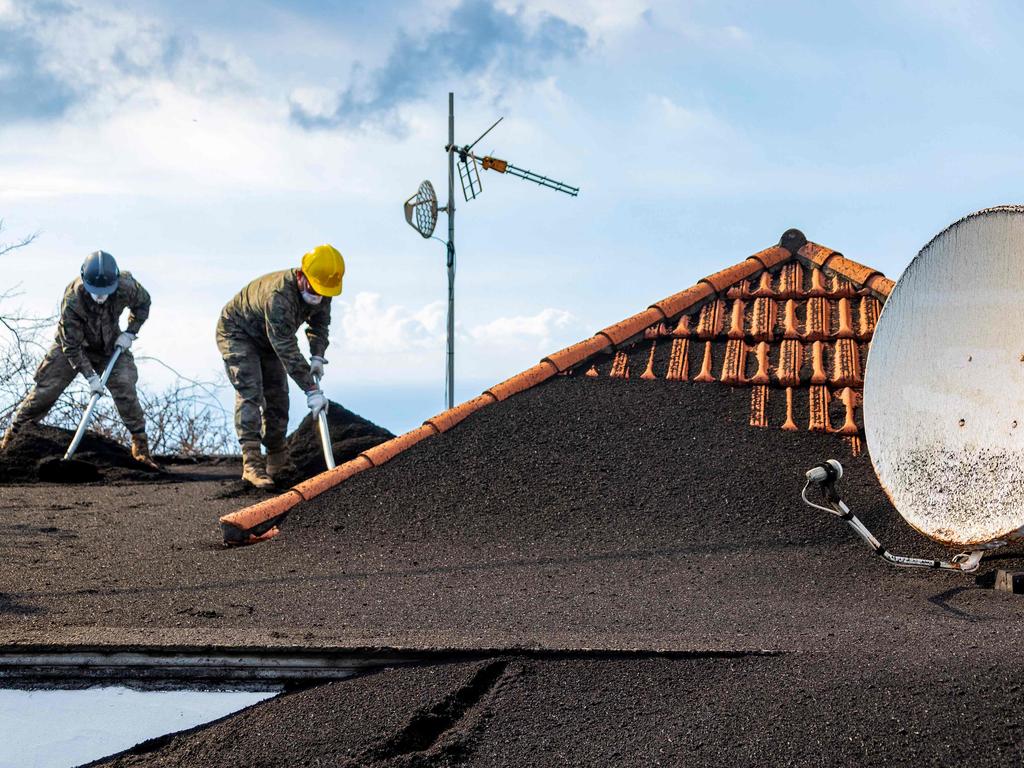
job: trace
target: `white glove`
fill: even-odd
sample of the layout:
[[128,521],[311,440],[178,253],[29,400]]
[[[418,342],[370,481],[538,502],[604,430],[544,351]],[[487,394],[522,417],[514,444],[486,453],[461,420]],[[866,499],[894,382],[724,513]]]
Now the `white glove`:
[[115,347],[123,351],[127,351],[131,346],[136,337],[135,334],[127,332],[122,332],[115,342]]
[[98,395],[102,396],[105,392],[105,388],[101,380],[100,376],[94,373],[87,378],[91,395]]
[[317,389],[307,392],[307,405],[315,419],[322,412],[327,412],[328,406],[328,401],[320,389]]
[[310,359],[310,367],[313,377],[318,380],[324,376],[324,365],[328,362],[321,356],[312,356]]

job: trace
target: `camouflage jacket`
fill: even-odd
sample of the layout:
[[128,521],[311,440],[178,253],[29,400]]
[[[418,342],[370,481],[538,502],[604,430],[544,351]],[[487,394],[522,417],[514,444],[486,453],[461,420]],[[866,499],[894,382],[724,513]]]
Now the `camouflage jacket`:
[[126,331],[136,335],[149,315],[151,302],[150,294],[127,272],[121,272],[118,288],[103,304],[98,304],[90,297],[83,284],[81,278],[77,278],[67,286],[62,302],[56,336],[56,340],[73,369],[87,378],[96,372],[86,353],[108,357],[113,353],[115,341],[121,332],[119,322],[121,314],[127,307],[130,311]]
[[266,274],[250,282],[223,308],[218,324],[218,334],[228,338],[241,336],[255,342],[262,348],[273,350],[280,359],[288,374],[306,392],[316,387],[307,361],[300,351],[295,334],[304,322],[311,355],[322,356],[329,345],[328,330],[330,321],[331,299],[325,296],[317,306],[309,305],[303,300],[299,289],[296,268]]

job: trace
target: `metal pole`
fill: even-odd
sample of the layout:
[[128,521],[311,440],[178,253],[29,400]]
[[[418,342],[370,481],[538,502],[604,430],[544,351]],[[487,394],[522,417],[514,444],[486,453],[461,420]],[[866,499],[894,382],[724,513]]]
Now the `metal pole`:
[[[72,458],[85,434],[92,419],[93,413],[101,395],[97,393],[91,396],[75,434],[63,458],[65,462]],[[122,352],[121,347],[116,347],[100,379],[101,385],[105,387],[114,367]]]
[[[326,411],[321,410],[318,415],[317,420],[319,435],[327,469],[334,469],[336,466],[329,429],[329,424]],[[313,378],[318,388],[320,385],[320,380],[317,376]]]
[[455,212],[454,180],[455,164],[454,125],[454,93],[449,91],[449,174],[447,214],[448,218],[447,265],[448,279],[447,351],[446,390],[447,408],[454,408],[455,367],[454,369],[455,302],[454,298],[455,276],[454,216]]

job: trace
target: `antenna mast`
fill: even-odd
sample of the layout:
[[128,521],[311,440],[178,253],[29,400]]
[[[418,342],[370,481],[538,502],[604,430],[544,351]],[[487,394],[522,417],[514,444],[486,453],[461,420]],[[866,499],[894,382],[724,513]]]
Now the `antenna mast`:
[[455,302],[454,297],[456,260],[454,230],[456,154],[458,158],[458,172],[464,198],[468,201],[477,197],[483,189],[480,180],[480,168],[514,176],[575,197],[580,192],[578,188],[516,166],[507,161],[487,155],[480,157],[473,153],[473,147],[502,121],[502,116],[471,144],[460,147],[455,144],[454,123],[454,93],[449,91],[448,142],[444,149],[448,155],[448,201],[446,207],[438,207],[438,199],[430,181],[422,182],[417,192],[404,202],[405,220],[426,239],[441,239],[433,236],[439,211],[448,214],[448,236],[446,244],[446,257],[448,284],[447,338],[445,392],[447,409],[454,407],[455,369],[454,365],[455,345]]
[[447,258],[448,292],[446,379],[446,408],[451,409],[454,405],[454,396],[455,374],[454,366],[455,304],[454,294],[455,280],[455,259],[454,226],[455,205],[454,190],[455,152],[454,139],[454,93],[449,91],[449,120],[448,165],[449,172],[447,213],[448,224]]

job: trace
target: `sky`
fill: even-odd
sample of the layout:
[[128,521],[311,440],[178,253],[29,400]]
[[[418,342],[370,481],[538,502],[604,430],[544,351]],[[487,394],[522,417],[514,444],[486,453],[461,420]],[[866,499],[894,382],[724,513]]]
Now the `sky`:
[[[219,309],[248,279],[297,264],[303,252],[331,241],[347,259],[345,293],[335,302],[325,390],[332,398],[398,432],[443,409],[446,280],[443,243],[423,239],[405,224],[401,206],[424,178],[446,190],[447,93],[455,92],[456,141],[470,142],[500,116],[505,119],[477,148],[581,188],[578,199],[486,171],[480,198],[456,203],[458,401],[772,243],[789,227],[895,278],[930,237],[967,212],[1020,199],[1024,7],[1012,2],[663,2],[659,0],[413,0],[397,2],[165,1],[0,0],[0,241],[40,233],[33,245],[3,259],[0,291],[19,286],[14,305],[39,314],[51,314],[87,252],[107,249],[151,291],[155,304],[136,347],[190,376],[211,380],[222,371],[213,336]],[[170,374],[155,364],[142,364],[143,383],[162,384]],[[293,423],[305,406],[293,388]]]

